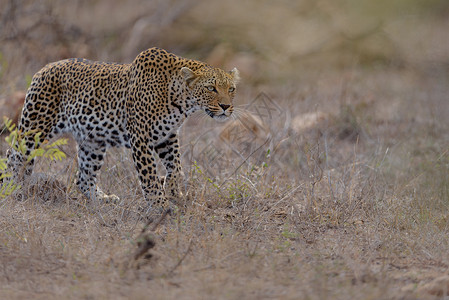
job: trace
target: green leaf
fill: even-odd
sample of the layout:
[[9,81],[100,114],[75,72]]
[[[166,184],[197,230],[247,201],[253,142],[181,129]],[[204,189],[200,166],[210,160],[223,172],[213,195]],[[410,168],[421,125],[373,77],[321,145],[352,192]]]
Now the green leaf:
[[2,158],[0,160],[0,170],[6,170],[7,166],[6,164],[7,160],[8,159]]
[[22,139],[19,143],[17,149],[20,153],[25,154],[27,150],[26,143],[26,141]]
[[27,159],[28,163],[29,162],[33,159],[37,157],[41,157],[44,156],[45,152],[45,150],[41,148],[36,149],[32,150],[30,154]]
[[0,197],[4,198],[5,197],[13,193],[18,187],[17,185],[13,184],[13,181],[9,181],[9,182],[0,186]]
[[40,137],[42,134],[42,132],[37,132],[39,133],[36,133],[34,137],[35,145],[38,145],[40,142]]
[[56,141],[49,145],[47,146],[52,148],[60,146],[65,145],[68,143],[68,139],[64,138],[63,138],[56,140]]
[[14,131],[14,129],[16,125],[12,122],[12,120],[6,117],[3,117],[3,119],[5,126],[8,130],[10,132]]
[[0,175],[0,179],[8,178],[12,176],[10,173],[1,173]]

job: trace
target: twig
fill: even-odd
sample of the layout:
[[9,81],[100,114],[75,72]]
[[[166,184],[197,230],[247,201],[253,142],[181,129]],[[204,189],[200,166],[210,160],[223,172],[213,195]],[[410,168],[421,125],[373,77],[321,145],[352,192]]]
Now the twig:
[[152,235],[146,234],[137,239],[137,242],[138,248],[135,252],[133,256],[134,260],[137,260],[148,252],[148,250],[152,249],[156,244]]
[[[146,232],[149,226],[152,222],[152,220],[148,220],[147,222],[141,231],[140,235],[136,238],[137,242],[138,249],[135,252],[133,256],[134,260],[137,260],[148,252],[148,250],[152,249],[156,244],[154,237],[152,234]],[[170,209],[166,209],[163,213],[159,219],[153,226],[151,229],[151,232],[154,232],[170,211]]]
[[328,149],[327,134],[324,134],[324,141],[325,155],[325,159],[328,176],[328,180],[329,188],[331,192],[332,199],[334,202],[334,203],[336,202],[336,198],[335,198],[333,186],[332,187],[331,171],[329,167],[329,155]]
[[171,274],[181,265],[183,261],[187,256],[188,253],[190,252],[192,244],[192,239],[190,239],[188,248],[187,249],[183,256],[179,259],[176,265],[170,270],[169,270],[167,274]]
[[221,189],[224,184],[233,176],[237,173],[240,168],[245,164],[252,155],[263,147],[270,139],[269,137],[265,142],[248,155],[240,165],[235,169],[233,173],[226,178],[220,186],[219,189]]
[[[155,231],[156,229],[166,217],[172,211],[169,209],[165,209],[163,213],[159,219],[153,226],[151,230],[151,231]],[[151,224],[152,220],[148,220],[146,224],[142,230],[142,234],[144,232],[147,227]]]

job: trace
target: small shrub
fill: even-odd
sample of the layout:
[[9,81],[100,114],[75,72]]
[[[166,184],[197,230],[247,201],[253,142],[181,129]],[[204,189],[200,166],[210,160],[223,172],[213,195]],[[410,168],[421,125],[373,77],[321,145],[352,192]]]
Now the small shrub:
[[[57,147],[67,144],[67,139],[59,139],[51,143],[48,140],[40,141],[41,132],[36,133],[31,131],[24,133],[17,129],[10,119],[4,117],[4,123],[10,134],[4,139],[12,149],[19,152],[24,156],[26,152],[26,140],[24,137],[35,133],[34,138],[36,145],[40,145],[35,149],[33,149],[27,159],[26,163],[28,163],[37,157],[43,157],[52,160],[63,160],[67,156]],[[7,170],[6,158],[0,158],[0,197],[3,198],[11,194],[21,186],[15,184],[13,180],[3,180],[6,178],[10,178],[12,175]]]

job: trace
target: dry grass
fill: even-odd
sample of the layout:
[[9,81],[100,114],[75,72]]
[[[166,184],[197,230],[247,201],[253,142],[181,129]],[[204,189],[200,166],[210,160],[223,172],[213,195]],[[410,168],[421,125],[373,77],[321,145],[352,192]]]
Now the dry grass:
[[[244,114],[239,114],[243,125],[219,125],[200,115],[193,116],[182,129],[183,164],[186,175],[185,194],[179,213],[167,217],[159,224],[146,226],[134,207],[142,197],[128,151],[114,149],[109,152],[99,182],[105,191],[117,194],[123,201],[117,205],[89,205],[73,186],[76,161],[73,144],[65,148],[69,158],[63,163],[39,162],[31,183],[17,195],[0,200],[0,297],[6,299],[148,299],[212,299],[266,299],[439,299],[448,294],[449,237],[449,106],[447,101],[449,72],[444,62],[449,56],[449,48],[444,43],[446,19],[395,19],[384,26],[400,56],[382,52],[384,60],[346,60],[349,52],[333,45],[303,63],[288,51],[300,45],[285,44],[283,49],[290,59],[286,62],[269,58],[285,67],[285,74],[268,63],[256,66],[262,75],[242,83],[237,101],[240,108],[253,113],[253,121],[245,121]],[[8,67],[1,78],[3,94],[23,80],[14,78],[15,71]],[[189,21],[199,27],[196,12],[174,19],[165,30],[175,29]],[[420,48],[419,38],[404,30],[407,24],[421,24],[419,31],[427,47]],[[90,48],[101,40],[85,41],[90,53],[109,53],[113,41],[101,48]],[[261,42],[257,32],[249,31],[248,53]],[[256,61],[263,61],[272,50],[265,48],[254,54]],[[333,6],[325,1],[314,8],[317,15]],[[236,14],[232,19],[238,28],[249,21]],[[198,55],[214,48],[205,38]],[[300,22],[309,22],[309,29],[315,32],[311,15],[306,15]],[[210,4],[199,3],[197,7],[210,12]],[[133,19],[139,13],[130,9],[129,18]],[[282,6],[275,13],[294,9]],[[27,64],[19,67],[23,70],[33,68]],[[178,48],[193,51],[192,45]],[[15,55],[3,47],[9,58]],[[94,8],[101,11],[102,0]],[[112,51],[111,55],[126,56]]]

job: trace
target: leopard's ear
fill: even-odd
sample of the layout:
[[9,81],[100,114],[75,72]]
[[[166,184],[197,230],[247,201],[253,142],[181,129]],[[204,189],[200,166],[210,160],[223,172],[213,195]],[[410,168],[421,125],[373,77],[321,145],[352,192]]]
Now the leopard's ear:
[[181,74],[184,79],[189,87],[199,75],[196,74],[190,69],[186,67],[182,67],[180,71]]
[[240,77],[239,72],[237,68],[233,68],[229,73],[233,78],[234,79],[234,83],[236,84],[240,81]]

